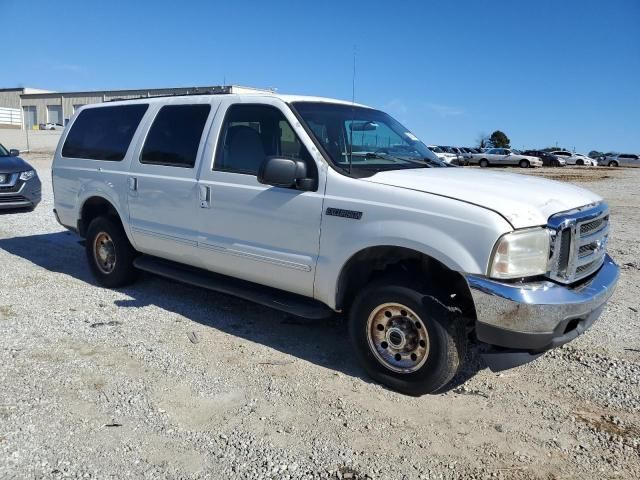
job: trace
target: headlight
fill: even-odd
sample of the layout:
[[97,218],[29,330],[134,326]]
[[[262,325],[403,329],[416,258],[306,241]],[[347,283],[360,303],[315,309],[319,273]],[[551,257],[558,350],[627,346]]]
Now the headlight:
[[27,181],[33,178],[36,174],[35,170],[30,170],[28,171],[27,171],[20,173],[19,179],[23,181]]
[[515,231],[507,234],[499,239],[495,247],[489,271],[489,277],[500,279],[510,279],[540,275],[547,272],[550,248],[550,235],[547,229],[540,228]]

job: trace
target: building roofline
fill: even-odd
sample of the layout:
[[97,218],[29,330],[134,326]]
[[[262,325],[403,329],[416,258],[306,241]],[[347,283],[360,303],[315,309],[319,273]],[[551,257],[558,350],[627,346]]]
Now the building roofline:
[[57,93],[57,92],[49,90],[35,88],[29,87],[10,87],[8,88],[0,88],[0,92],[23,92],[23,94],[28,94],[29,90],[30,91],[34,94],[47,93]]

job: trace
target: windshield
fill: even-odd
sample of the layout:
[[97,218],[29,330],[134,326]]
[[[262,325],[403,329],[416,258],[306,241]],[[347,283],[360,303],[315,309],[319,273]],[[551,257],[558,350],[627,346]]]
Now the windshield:
[[1,143],[0,145],[0,156],[4,157],[9,156],[9,153]]
[[445,153],[437,146],[430,146],[428,147],[432,152],[437,153]]
[[316,139],[324,148],[334,165],[348,172],[359,173],[356,171],[374,173],[378,171],[413,168],[442,167],[447,166],[416,137],[394,119],[384,112],[362,107],[340,104],[312,102],[296,102],[291,104],[305,122]]

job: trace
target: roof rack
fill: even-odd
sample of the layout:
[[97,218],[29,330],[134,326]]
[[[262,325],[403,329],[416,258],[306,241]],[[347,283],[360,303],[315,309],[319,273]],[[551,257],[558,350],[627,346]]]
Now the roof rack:
[[248,87],[233,85],[224,85],[222,86],[215,86],[203,88],[196,87],[192,88],[184,88],[185,92],[179,92],[167,94],[154,95],[149,93],[145,96],[142,95],[134,98],[114,98],[104,101],[107,102],[111,102],[152,98],[174,97],[181,96],[210,95],[237,94],[242,93],[268,93],[273,94],[276,90],[275,88],[269,89],[263,89],[252,87]]

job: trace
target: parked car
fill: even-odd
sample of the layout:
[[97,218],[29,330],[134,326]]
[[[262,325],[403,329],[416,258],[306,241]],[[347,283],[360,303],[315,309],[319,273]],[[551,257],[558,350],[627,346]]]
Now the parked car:
[[428,145],[429,150],[432,152],[445,163],[450,164],[457,165],[458,163],[457,155],[454,153],[448,151],[444,151],[441,147],[434,145]]
[[504,148],[492,148],[485,152],[478,154],[473,154],[469,162],[471,164],[477,164],[481,167],[496,166],[507,166],[505,165],[520,166],[521,168],[538,167],[543,166],[543,162],[538,157],[525,155],[516,153],[510,149]]
[[[158,97],[89,105],[73,118],[61,138],[52,166],[55,215],[61,224],[85,238],[87,263],[98,282],[105,287],[120,287],[136,280],[138,269],[244,298],[306,318],[325,318],[337,311],[345,313],[354,352],[373,379],[410,395],[435,392],[447,385],[462,365],[469,340],[483,343],[484,360],[496,371],[536,359],[542,352],[571,341],[591,326],[614,290],[619,269],[605,251],[610,211],[601,197],[585,189],[528,176],[447,167],[416,137],[385,112],[347,102],[313,97],[241,93],[228,86],[225,94]],[[375,149],[400,144],[416,155],[399,157]]]
[[607,156],[602,159],[598,160],[599,165],[613,167],[623,166],[624,167],[640,167],[640,156],[636,154],[627,154],[623,153],[621,154],[615,154]]
[[46,123],[42,124],[39,124],[39,129],[42,130],[57,130],[57,129],[61,130],[63,129],[63,125],[54,123]]
[[20,152],[14,149],[8,150],[0,143],[0,210],[31,209],[35,209],[41,199],[41,182],[34,168],[19,156]]
[[542,160],[544,166],[557,167],[566,166],[566,160],[563,158],[557,156],[545,151],[535,150],[528,150],[522,153],[525,155],[537,157]]
[[462,153],[462,156],[464,164],[467,165],[473,154],[477,152],[470,148],[466,147],[459,147],[459,149]]
[[464,162],[462,153],[458,148],[449,146],[444,146],[440,145],[439,148],[449,155],[453,155],[454,160],[450,160],[452,161],[448,163],[454,163],[458,165],[463,165],[463,161]]
[[554,155],[565,160],[567,165],[588,166],[597,166],[597,161],[583,154],[575,153],[570,152],[561,150],[550,152]]

